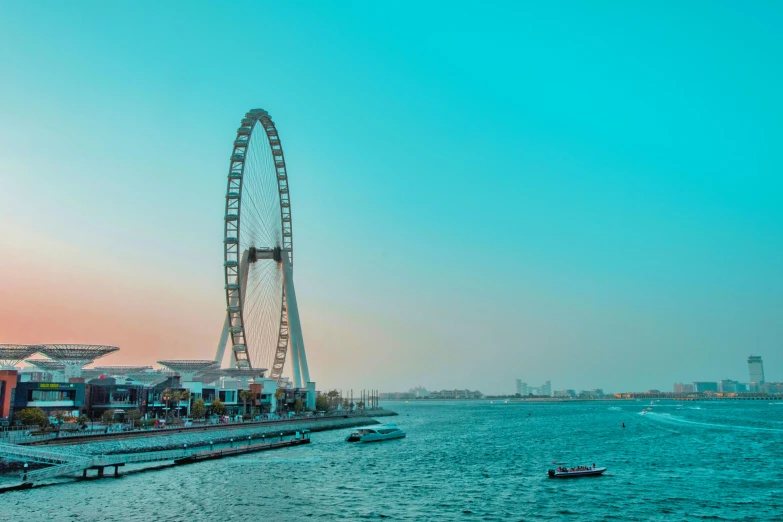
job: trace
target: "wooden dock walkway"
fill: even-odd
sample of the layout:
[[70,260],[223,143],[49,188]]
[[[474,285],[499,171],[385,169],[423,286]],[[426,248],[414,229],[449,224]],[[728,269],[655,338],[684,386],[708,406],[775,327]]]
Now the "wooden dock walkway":
[[235,447],[218,450],[208,450],[196,453],[174,460],[175,465],[179,465],[190,464],[207,460],[211,460],[238,455],[301,445],[310,443],[309,432],[305,429],[300,438],[293,438],[286,440],[275,442],[264,442],[253,444],[247,444],[243,445],[239,444]]

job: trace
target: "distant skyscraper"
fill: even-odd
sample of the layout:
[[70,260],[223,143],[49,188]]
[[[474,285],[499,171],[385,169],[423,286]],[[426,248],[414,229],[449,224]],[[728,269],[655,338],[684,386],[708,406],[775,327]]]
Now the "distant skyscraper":
[[524,396],[528,395],[528,387],[527,383],[523,383],[521,379],[516,379],[516,393],[522,396]]
[[541,386],[540,390],[540,394],[544,396],[552,396],[551,381],[547,381]]
[[763,385],[765,381],[762,358],[761,356],[749,356],[747,361],[748,363],[749,379],[750,383],[754,383],[757,385]]

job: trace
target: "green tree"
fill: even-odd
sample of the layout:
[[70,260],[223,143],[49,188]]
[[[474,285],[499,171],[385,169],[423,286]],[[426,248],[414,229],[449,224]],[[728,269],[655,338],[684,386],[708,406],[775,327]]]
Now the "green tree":
[[340,392],[336,390],[332,390],[326,393],[327,399],[329,402],[330,409],[336,409],[341,402]]
[[104,424],[111,425],[114,419],[114,411],[112,410],[105,410],[102,415],[101,418]]
[[295,412],[299,412],[304,408],[304,404],[301,398],[297,398],[294,403],[294,408]]
[[329,408],[329,403],[328,399],[324,396],[319,394],[316,398],[316,410],[321,411],[327,411],[331,408]]
[[79,426],[82,430],[86,429],[89,419],[86,415],[83,414],[78,417],[77,423],[78,421]]
[[15,419],[21,421],[23,425],[28,426],[36,425],[42,428],[46,427],[49,423],[48,417],[42,409],[33,407],[31,408],[25,408],[16,412],[15,415]]
[[141,411],[138,409],[133,409],[128,411],[126,415],[127,419],[131,422],[134,427],[136,426],[138,422],[141,418]]
[[58,437],[67,416],[68,416],[68,412],[59,410],[52,413],[52,415],[55,419],[56,436]]
[[364,408],[365,403],[363,402],[365,401],[359,401],[357,404],[357,408]]
[[215,398],[212,402],[211,404],[211,408],[214,413],[218,415],[222,415],[225,413],[226,409],[224,404],[219,398]]
[[239,394],[239,398],[243,403],[243,413],[247,413],[247,403],[252,401],[255,399],[255,395],[252,391],[248,390],[241,390]]
[[206,412],[206,408],[204,402],[202,398],[197,398],[194,402],[191,409],[191,413],[193,417],[197,419],[201,419],[205,416]]
[[284,399],[285,397],[285,392],[282,388],[278,388],[275,393],[274,396],[278,407],[284,409],[285,407]]

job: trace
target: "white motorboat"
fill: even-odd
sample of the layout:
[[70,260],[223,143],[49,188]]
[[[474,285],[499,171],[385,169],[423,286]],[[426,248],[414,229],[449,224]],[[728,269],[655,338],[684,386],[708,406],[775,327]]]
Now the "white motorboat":
[[381,425],[356,428],[345,440],[348,442],[374,442],[406,437],[406,433],[394,424]]
[[555,470],[548,470],[548,476],[551,478],[572,478],[588,476],[600,476],[608,469],[604,467],[600,467],[596,468],[594,464],[593,467],[583,466],[572,468],[559,467]]

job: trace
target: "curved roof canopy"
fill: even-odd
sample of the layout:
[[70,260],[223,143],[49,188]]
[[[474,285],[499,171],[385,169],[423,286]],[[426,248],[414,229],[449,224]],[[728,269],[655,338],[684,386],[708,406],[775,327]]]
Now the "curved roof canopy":
[[64,370],[65,366],[62,362],[49,359],[26,359],[25,362],[32,365],[44,370],[55,371],[60,371]]
[[32,345],[0,344],[0,368],[12,368],[17,364],[28,357],[38,352],[38,346]]
[[92,361],[99,358],[119,350],[119,347],[98,345],[70,344],[47,344],[40,346],[38,351],[43,354],[52,359],[60,361]]

